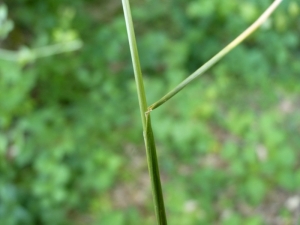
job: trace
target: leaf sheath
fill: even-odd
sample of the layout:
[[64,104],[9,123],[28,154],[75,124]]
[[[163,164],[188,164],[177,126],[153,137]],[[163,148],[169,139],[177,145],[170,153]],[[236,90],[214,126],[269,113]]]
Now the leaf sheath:
[[150,114],[146,112],[146,131],[144,132],[144,136],[146,147],[146,151],[148,164],[148,168],[151,180],[153,195],[155,210],[156,218],[159,224],[160,225],[167,225],[167,221],[166,216],[164,204],[163,197],[162,189],[160,179],[160,175],[157,157],[154,137],[151,124]]

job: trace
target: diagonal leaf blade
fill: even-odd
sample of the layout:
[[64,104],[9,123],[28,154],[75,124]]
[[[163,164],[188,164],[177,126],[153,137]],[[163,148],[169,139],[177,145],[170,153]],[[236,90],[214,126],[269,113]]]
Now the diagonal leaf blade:
[[167,101],[179,92],[187,85],[194,80],[204,73],[214,65],[227,54],[233,49],[237,46],[256,30],[257,28],[261,26],[274,11],[279,5],[282,1],[283,0],[275,0],[258,19],[249,27],[235,39],[213,57],[197,70],[192,74],[189,76],[184,80],[177,86],[160,99],[148,107],[148,111],[146,112],[149,112],[153,110],[161,105]]

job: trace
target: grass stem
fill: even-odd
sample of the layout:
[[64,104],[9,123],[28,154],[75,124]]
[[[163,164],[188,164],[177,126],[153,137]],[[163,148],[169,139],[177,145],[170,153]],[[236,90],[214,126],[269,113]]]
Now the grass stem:
[[142,74],[139,59],[137,46],[134,32],[134,28],[132,20],[129,2],[128,0],[122,0],[126,25],[128,36],[131,54],[135,77],[140,108],[141,118],[142,116],[143,131],[147,157],[148,168],[150,177],[154,203],[155,213],[158,225],[167,225],[167,222],[165,210],[162,190],[161,186],[160,175],[157,157],[154,137],[151,124],[150,115],[146,113],[147,109],[147,105],[144,87]]
[[141,117],[142,119],[143,129],[145,132],[146,126],[146,120],[145,113],[147,110],[147,104],[144,87],[142,74],[141,69],[136,41],[134,30],[129,2],[128,0],[122,0],[124,14],[126,25],[129,42],[134,72],[137,89],[138,98],[139,102]]

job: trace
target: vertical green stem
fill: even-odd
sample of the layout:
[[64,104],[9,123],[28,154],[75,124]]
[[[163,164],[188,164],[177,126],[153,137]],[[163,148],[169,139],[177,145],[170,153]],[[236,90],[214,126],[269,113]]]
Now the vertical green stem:
[[135,78],[139,103],[141,116],[142,118],[143,130],[147,129],[146,128],[146,122],[145,113],[147,110],[147,105],[144,87],[142,75],[139,58],[137,46],[135,37],[134,28],[132,20],[130,7],[129,2],[128,0],[122,0],[123,7],[126,25],[129,42],[132,60]]
[[146,148],[147,157],[149,173],[150,173],[151,183],[152,188],[153,196],[155,211],[156,218],[159,225],[167,225],[167,220],[165,211],[163,195],[161,185],[160,179],[160,175],[157,158],[155,142],[151,124],[150,114],[146,112],[146,130],[144,133],[144,137]]
[[129,2],[128,0],[122,0],[123,7],[126,24],[131,54],[133,64],[138,96],[141,116],[142,120],[144,137],[145,145],[146,146],[147,160],[153,196],[155,212],[158,225],[167,225],[166,213],[165,212],[163,196],[161,185],[160,176],[157,158],[154,136],[152,130],[150,116],[147,112],[147,105],[144,87],[141,69],[139,59],[133,24],[131,14]]

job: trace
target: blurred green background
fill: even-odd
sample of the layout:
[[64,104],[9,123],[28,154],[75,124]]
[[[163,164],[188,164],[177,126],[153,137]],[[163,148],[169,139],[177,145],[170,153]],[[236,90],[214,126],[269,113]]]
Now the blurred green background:
[[[139,111],[124,19],[120,0],[43,0],[6,0],[0,5],[0,48],[19,53],[15,61],[5,59],[5,52],[0,54],[0,225],[112,225],[146,225],[155,224],[154,212],[145,155]],[[300,137],[300,40],[300,1],[291,0],[282,2],[280,7],[261,28],[208,72],[167,103],[151,114],[156,138],[167,213],[170,225],[241,225],[295,225],[299,219],[300,197]],[[255,20],[272,1],[248,0],[244,1],[202,0],[130,0],[132,10],[148,101],[150,105],[195,70],[227,44]],[[79,50],[37,59],[31,56],[30,49],[81,39],[83,46]]]

